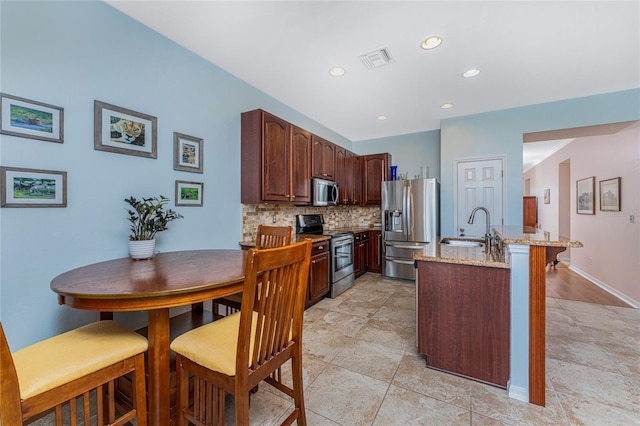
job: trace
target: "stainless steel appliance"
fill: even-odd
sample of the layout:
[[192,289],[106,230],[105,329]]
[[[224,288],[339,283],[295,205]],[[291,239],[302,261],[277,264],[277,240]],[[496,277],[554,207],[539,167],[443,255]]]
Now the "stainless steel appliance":
[[331,256],[330,259],[330,297],[334,298],[341,294],[352,286],[354,281],[354,236],[352,231],[344,230],[324,230],[324,220],[322,214],[304,214],[302,215],[296,215],[296,234],[303,234],[326,235],[331,236],[329,243]]
[[334,206],[338,204],[339,196],[339,192],[338,183],[324,179],[314,178],[312,180],[312,206]]
[[406,180],[385,181],[382,185],[382,205],[383,249],[382,272],[385,277],[415,280],[415,273],[413,255],[424,248],[426,244],[434,243],[439,233],[439,182],[435,179],[416,179]]

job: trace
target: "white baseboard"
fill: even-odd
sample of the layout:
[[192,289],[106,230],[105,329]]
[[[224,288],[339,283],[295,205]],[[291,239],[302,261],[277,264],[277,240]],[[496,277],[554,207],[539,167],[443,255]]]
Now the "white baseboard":
[[509,383],[508,390],[508,394],[509,398],[515,399],[518,400],[529,403],[529,393],[527,388],[520,387],[518,386],[511,386]]
[[640,309],[640,302],[633,299],[620,292],[604,283],[594,277],[570,264],[569,269],[601,288],[607,292],[618,298],[637,309]]

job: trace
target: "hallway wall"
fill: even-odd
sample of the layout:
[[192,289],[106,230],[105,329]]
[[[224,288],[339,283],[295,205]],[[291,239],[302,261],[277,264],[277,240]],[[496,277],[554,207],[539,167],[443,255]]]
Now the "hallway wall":
[[[570,159],[570,189],[569,200],[562,200],[570,210],[570,227],[571,239],[581,241],[585,247],[571,250],[571,267],[586,277],[636,306],[640,306],[640,287],[638,282],[640,273],[640,191],[640,122],[636,122],[616,134],[578,138],[526,173],[522,177],[531,181],[531,195],[538,196],[538,216],[543,228],[552,232],[559,232],[559,205],[563,205],[559,199],[560,164]],[[621,176],[621,212],[601,212],[599,202],[599,181]],[[576,181],[595,175],[595,215],[576,214]],[[551,193],[550,204],[543,204],[544,191],[548,187]]]

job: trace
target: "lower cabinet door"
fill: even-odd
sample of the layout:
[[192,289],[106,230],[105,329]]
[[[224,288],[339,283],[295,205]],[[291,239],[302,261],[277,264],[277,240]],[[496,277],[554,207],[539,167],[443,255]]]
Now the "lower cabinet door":
[[[329,279],[330,269],[330,256],[328,251],[326,251],[321,253],[313,255],[311,259],[309,280],[307,294],[307,298],[306,309],[324,298],[330,290],[330,283]],[[328,246],[328,242],[323,245]]]

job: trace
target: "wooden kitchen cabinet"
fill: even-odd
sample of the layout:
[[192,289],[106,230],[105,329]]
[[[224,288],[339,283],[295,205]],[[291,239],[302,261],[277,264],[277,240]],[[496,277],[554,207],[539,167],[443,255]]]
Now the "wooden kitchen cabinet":
[[312,250],[306,303],[305,308],[310,307],[324,298],[330,290],[330,262],[329,241],[316,242],[312,246]]
[[509,377],[510,325],[510,269],[503,268],[443,263],[428,261],[418,261],[417,301],[418,317],[418,347],[419,353],[426,355],[428,367],[452,373],[506,388]]
[[352,152],[336,145],[336,156],[335,179],[339,186],[340,204],[347,205],[359,205],[360,196],[361,174],[359,169],[360,165],[359,156]]
[[390,179],[390,173],[391,155],[388,153],[382,153],[380,154],[365,155],[360,157],[361,167],[362,187],[361,200],[360,205],[373,205],[380,206],[382,201],[381,197],[382,189],[382,182]]
[[382,271],[381,267],[382,261],[381,247],[382,247],[382,230],[369,230],[369,249],[368,268],[369,272],[381,273]]
[[528,227],[536,227],[538,222],[537,197],[533,196],[523,196],[523,226]]
[[339,184],[339,204],[349,204],[349,188],[347,180],[347,177],[349,173],[347,163],[347,150],[341,146],[335,145],[335,173],[334,180]]
[[311,186],[310,182],[311,162],[311,145],[312,137],[311,133],[307,131],[292,125],[291,128],[291,184],[292,202],[295,204],[311,204]]
[[285,121],[262,110],[254,110],[241,114],[241,203],[254,204],[265,202],[277,202],[301,204],[309,204],[311,200],[310,169],[311,165],[311,133],[292,125]]
[[311,176],[315,178],[319,178],[331,180],[335,180],[335,157],[336,145],[313,134],[312,139],[312,163]]
[[355,279],[367,272],[368,268],[369,260],[369,234],[367,230],[362,232],[354,232],[354,271]]

